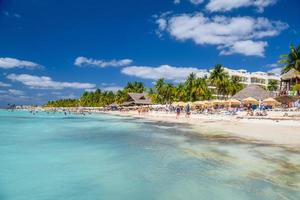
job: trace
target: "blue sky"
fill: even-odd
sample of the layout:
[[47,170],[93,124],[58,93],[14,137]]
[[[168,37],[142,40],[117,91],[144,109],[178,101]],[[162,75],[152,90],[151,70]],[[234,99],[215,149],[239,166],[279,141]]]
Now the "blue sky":
[[41,104],[50,99],[77,97],[85,90],[92,90],[97,87],[106,90],[115,90],[123,86],[129,81],[143,81],[147,86],[151,86],[153,81],[163,76],[170,82],[180,82],[188,73],[210,68],[218,63],[234,69],[242,68],[251,71],[276,71],[278,67],[277,61],[280,54],[288,52],[289,44],[300,44],[300,16],[299,12],[300,2],[296,0],[237,0],[233,1],[219,0],[109,0],[87,0],[83,1],[75,0],[26,0],[0,0],[0,106],[9,103],[25,104],[34,103]]

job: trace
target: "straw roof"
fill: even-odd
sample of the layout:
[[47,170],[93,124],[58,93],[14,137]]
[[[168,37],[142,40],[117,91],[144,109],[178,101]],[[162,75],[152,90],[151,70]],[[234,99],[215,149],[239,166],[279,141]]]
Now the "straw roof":
[[171,105],[176,106],[184,106],[188,104],[184,102],[173,102],[173,104]]
[[250,85],[248,86],[234,95],[235,96],[232,96],[233,99],[242,100],[246,98],[250,97],[254,98],[258,100],[263,100],[267,98],[272,97],[272,94],[260,86],[256,85]]
[[250,97],[243,99],[242,102],[245,103],[257,104],[260,102],[258,100],[252,97]]
[[205,105],[205,102],[203,101],[196,101],[191,104],[195,105]]
[[277,101],[283,104],[288,104],[294,102],[296,102],[297,101],[299,97],[291,96],[279,96],[275,98]]
[[216,100],[212,100],[211,103],[216,105],[217,104],[225,104],[225,101],[224,100],[220,100],[214,99]]
[[280,103],[276,100],[273,98],[268,98],[264,100],[261,102],[268,105],[279,105]]
[[123,106],[136,105],[148,105],[152,104],[151,99],[149,98],[147,93],[128,93],[128,100],[122,104]]
[[236,105],[240,105],[241,103],[239,100],[235,99],[230,99],[226,101],[227,104]]
[[290,70],[281,76],[281,79],[284,80],[288,80],[297,78],[300,79],[300,72],[294,69],[292,69]]

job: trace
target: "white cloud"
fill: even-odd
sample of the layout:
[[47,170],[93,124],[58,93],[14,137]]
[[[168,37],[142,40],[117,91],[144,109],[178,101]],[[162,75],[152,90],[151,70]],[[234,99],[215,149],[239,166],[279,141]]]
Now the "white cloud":
[[9,89],[8,92],[13,95],[21,96],[25,94],[23,91],[14,89]]
[[191,3],[197,5],[203,3],[204,0],[190,0]]
[[119,67],[128,65],[132,63],[133,61],[130,59],[115,60],[115,59],[107,61],[103,60],[89,59],[91,58],[81,57],[77,57],[75,60],[74,65],[79,66],[94,66],[102,68],[109,67]]
[[124,88],[120,86],[109,86],[107,87],[102,87],[101,89],[105,91],[110,91],[115,92],[119,90],[122,90]]
[[126,75],[128,75],[138,77],[143,79],[147,79],[156,80],[160,78],[165,78],[163,79],[179,82],[185,80],[187,76],[191,73],[196,73],[198,77],[202,77],[204,72],[201,70],[196,68],[190,67],[175,67],[168,65],[162,65],[158,67],[142,66],[131,66],[123,68],[121,72]]
[[230,11],[230,10],[242,7],[251,7],[249,6],[256,7],[256,8],[258,12],[263,12],[265,7],[275,4],[278,1],[276,0],[210,0],[208,4],[206,5],[206,9],[210,11],[211,12],[223,12]]
[[[200,4],[204,2],[204,0],[189,0],[191,3],[196,5]],[[173,3],[176,4],[180,4],[181,2],[181,0],[174,0]]]
[[10,87],[11,85],[12,84],[5,83],[0,81],[0,87]]
[[279,75],[280,75],[282,71],[282,67],[276,67],[278,68],[274,68],[268,71],[269,73],[273,73]]
[[[210,18],[205,16],[201,13],[196,13],[194,14],[184,14],[172,16],[160,16],[160,21],[166,20],[165,21],[166,26],[160,26],[159,24],[158,30],[160,34],[164,31],[167,32],[176,39],[182,41],[191,40],[200,45],[216,45],[219,50],[221,50],[221,54],[227,55],[237,53],[249,56],[263,56],[266,45],[267,47],[267,42],[261,41],[263,38],[276,36],[288,27],[287,24],[280,21],[271,21],[265,18],[239,17],[233,17],[217,16]],[[251,47],[242,49],[247,43]]]
[[6,57],[4,58],[0,58],[0,68],[6,69],[19,68],[23,68],[32,69],[39,68],[42,66],[38,64],[30,61],[15,59],[17,58],[10,58]]
[[95,84],[88,83],[70,82],[63,82],[53,81],[50,77],[44,76],[37,76],[26,74],[19,74],[21,75],[14,74],[10,74],[6,77],[10,80],[20,82],[25,85],[35,89],[62,89],[66,88],[79,89],[84,89],[95,88]]
[[247,40],[243,41],[239,41],[235,42],[230,46],[228,47],[224,46],[224,48],[222,47],[219,48],[222,49],[220,53],[222,55],[241,54],[248,56],[259,56],[263,57],[264,55],[265,47],[267,46],[267,42],[261,42],[263,41],[255,42],[251,40]]
[[274,63],[266,65],[267,68],[273,68],[267,71],[270,73],[273,73],[279,75],[281,74],[283,67],[283,65],[279,63]]

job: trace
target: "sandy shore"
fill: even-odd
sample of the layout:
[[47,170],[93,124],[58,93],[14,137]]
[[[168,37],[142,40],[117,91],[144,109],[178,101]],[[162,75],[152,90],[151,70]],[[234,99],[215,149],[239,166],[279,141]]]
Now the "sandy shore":
[[[143,118],[149,120],[176,123],[186,123],[192,126],[194,130],[200,134],[207,134],[213,136],[222,136],[230,138],[245,140],[252,142],[266,144],[281,145],[296,148],[300,148],[300,121],[297,117],[293,119],[285,119],[277,120],[277,117],[283,115],[283,113],[270,113],[269,115],[274,120],[259,118],[249,119],[244,117],[246,113],[241,113],[237,116],[208,115],[195,114],[188,118],[182,115],[178,120],[174,113],[155,112],[151,112],[139,115],[136,111],[126,112],[119,112],[113,111],[108,113],[116,115]],[[294,113],[292,114],[298,115],[298,113]]]

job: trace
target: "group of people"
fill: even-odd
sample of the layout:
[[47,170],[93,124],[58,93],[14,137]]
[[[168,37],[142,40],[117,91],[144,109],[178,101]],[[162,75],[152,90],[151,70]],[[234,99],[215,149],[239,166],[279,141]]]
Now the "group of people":
[[[190,117],[191,113],[191,109],[189,104],[186,105],[184,111],[185,109],[185,115],[188,119]],[[176,109],[176,118],[178,119],[180,116],[181,112],[183,109],[183,107],[181,106],[177,106]]]

